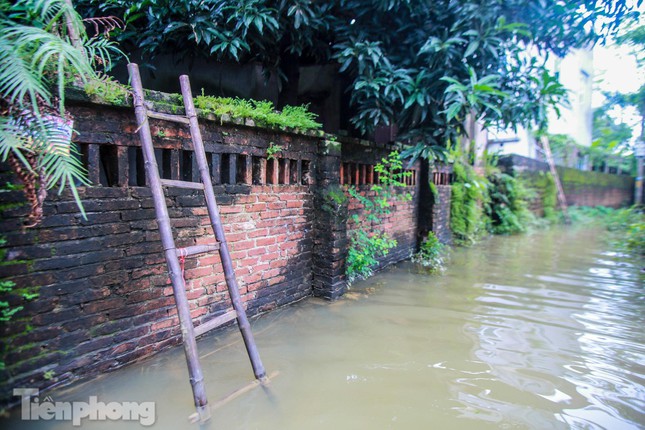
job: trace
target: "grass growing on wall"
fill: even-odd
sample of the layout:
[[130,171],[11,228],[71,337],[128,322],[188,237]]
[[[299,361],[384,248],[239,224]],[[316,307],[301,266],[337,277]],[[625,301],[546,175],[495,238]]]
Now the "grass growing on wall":
[[549,173],[542,172],[541,174],[544,176],[544,185],[542,189],[542,202],[544,213],[544,218],[551,222],[555,222],[558,220],[557,205],[557,189],[555,181],[552,175]]
[[487,233],[496,234],[515,234],[525,232],[532,226],[537,224],[535,216],[529,210],[529,203],[538,193],[543,196],[549,217],[556,219],[555,210],[555,185],[551,177],[539,177],[543,186],[539,193],[531,187],[532,182],[503,172],[497,167],[495,157],[487,157],[484,169],[485,174],[479,175],[458,151],[453,151],[451,155],[455,160],[453,167],[454,179],[452,188],[450,224],[455,244],[465,246],[471,245]]
[[265,101],[247,100],[235,98],[207,96],[203,94],[195,98],[195,106],[204,113],[212,113],[219,116],[228,115],[235,118],[247,118],[251,119],[260,125],[302,129],[304,130],[311,129],[319,129],[323,126],[315,120],[317,115],[309,111],[307,105],[303,106],[285,106],[282,111],[277,111],[271,101]]
[[[252,119],[258,126],[275,127],[283,129],[318,130],[322,128],[322,124],[316,121],[317,115],[308,109],[308,105],[298,106],[286,106],[279,112],[271,101],[244,100],[239,98],[221,97],[205,95],[202,89],[202,94],[194,98],[195,107],[205,114],[212,114],[222,117]],[[102,101],[106,103],[118,106],[128,106],[130,98],[131,88],[120,83],[108,77],[89,81],[84,87],[84,91],[90,98]],[[174,114],[184,114],[184,109],[182,96],[176,93],[170,94],[152,91],[146,91],[146,99],[169,110]]]

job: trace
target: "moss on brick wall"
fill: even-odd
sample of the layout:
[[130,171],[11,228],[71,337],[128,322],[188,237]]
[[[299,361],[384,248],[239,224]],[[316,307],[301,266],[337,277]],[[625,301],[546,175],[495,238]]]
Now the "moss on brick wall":
[[[593,171],[582,171],[577,169],[562,167],[557,167],[559,177],[562,183],[568,206],[596,206],[623,207],[631,204],[633,198],[634,178],[624,175],[607,174]],[[500,159],[500,164],[506,171],[524,179],[529,187],[536,191],[536,196],[530,206],[531,210],[540,215],[551,216],[551,208],[557,207],[557,199],[555,185],[546,163],[515,155]]]

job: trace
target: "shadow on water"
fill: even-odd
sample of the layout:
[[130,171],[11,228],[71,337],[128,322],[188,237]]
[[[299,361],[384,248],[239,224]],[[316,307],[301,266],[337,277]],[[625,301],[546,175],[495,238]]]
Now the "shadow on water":
[[[449,268],[443,276],[419,275],[410,263],[401,263],[354,287],[344,299],[330,304],[313,298],[255,319],[252,327],[267,370],[280,372],[267,387],[255,388],[213,410],[213,420],[202,429],[384,429],[388,428],[493,429],[636,429],[645,427],[645,295],[640,264],[612,250],[599,238],[599,231],[584,229],[556,229],[525,236],[492,238],[472,248],[455,250]],[[103,401],[155,401],[157,429],[201,428],[186,421],[194,409],[182,349],[177,348],[146,361],[78,385],[47,394],[56,401],[86,401],[92,395]],[[228,329],[201,339],[199,345],[209,398],[212,404],[251,381],[252,371],[236,329]],[[50,421],[22,422],[14,418],[10,428],[70,428],[70,423]],[[83,422],[85,428],[139,428],[138,422]]]

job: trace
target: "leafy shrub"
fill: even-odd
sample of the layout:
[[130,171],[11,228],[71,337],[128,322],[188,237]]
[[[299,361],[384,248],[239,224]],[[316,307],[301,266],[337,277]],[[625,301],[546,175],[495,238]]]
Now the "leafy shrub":
[[638,255],[645,255],[645,214],[641,208],[635,206],[631,208],[616,210],[609,212],[605,217],[605,222],[608,229],[617,233],[619,245],[633,252]]
[[60,0],[29,0],[9,1],[1,0],[0,5],[0,111],[0,161],[7,162],[24,186],[22,190],[31,206],[31,211],[26,220],[26,227],[33,227],[42,220],[43,203],[48,189],[57,187],[70,190],[82,214],[85,216],[77,186],[89,184],[77,150],[71,143],[72,131],[71,117],[65,110],[65,87],[72,81],[85,83],[98,77],[97,70],[110,70],[112,56],[122,55],[121,51],[104,34],[90,37],[81,18],[74,9],[71,2]]
[[472,245],[486,230],[487,218],[482,208],[484,203],[487,199],[487,193],[488,181],[484,178],[477,175],[471,166],[460,161],[456,161],[453,166],[454,180],[452,187],[450,227],[453,234],[454,242],[459,245]]
[[360,228],[351,232],[350,241],[350,246],[348,252],[346,271],[348,285],[351,285],[354,281],[370,277],[373,273],[373,268],[378,265],[378,258],[387,256],[389,250],[393,248],[397,245],[397,241],[393,239],[385,232],[378,230],[370,234],[364,229]]
[[523,184],[521,180],[505,173],[495,172],[488,177],[490,186],[488,188],[489,201],[485,208],[490,221],[490,229],[493,234],[513,234],[526,231],[527,228],[533,217],[528,208],[528,201],[530,197],[530,192]]
[[447,252],[447,247],[441,243],[433,232],[429,232],[427,236],[421,244],[419,252],[412,256],[412,261],[415,263],[420,265],[426,269],[429,273],[433,273],[441,271],[445,268],[445,256]]
[[635,206],[630,208],[616,209],[601,206],[597,207],[576,207],[569,208],[569,213],[571,220],[575,223],[601,222],[612,234],[611,236],[612,240],[619,248],[624,249],[639,256],[645,255],[645,214],[642,208]]

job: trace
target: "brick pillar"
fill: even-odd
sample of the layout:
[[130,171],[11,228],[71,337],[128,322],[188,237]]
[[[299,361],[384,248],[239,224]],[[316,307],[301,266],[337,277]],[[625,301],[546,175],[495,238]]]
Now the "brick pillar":
[[433,230],[433,216],[434,198],[430,184],[433,179],[433,173],[427,160],[421,160],[418,176],[419,201],[417,217],[418,227],[418,246],[426,238],[429,231]]
[[452,236],[450,228],[450,216],[451,194],[451,185],[436,185],[438,197],[438,201],[435,201],[432,207],[432,230],[440,241],[443,243],[452,244]]
[[347,289],[345,271],[348,245],[347,230],[348,207],[346,195],[340,186],[341,147],[339,142],[321,141],[316,166],[316,182],[314,190],[314,210],[313,235],[314,239],[313,256],[313,291],[315,296],[333,300],[344,294]]

